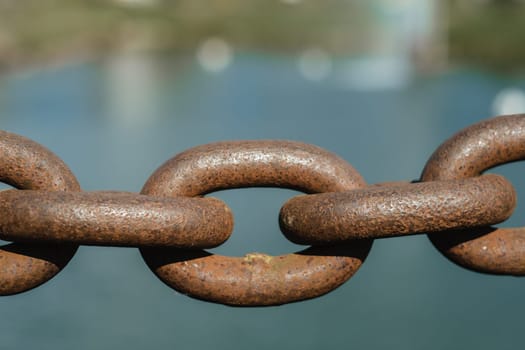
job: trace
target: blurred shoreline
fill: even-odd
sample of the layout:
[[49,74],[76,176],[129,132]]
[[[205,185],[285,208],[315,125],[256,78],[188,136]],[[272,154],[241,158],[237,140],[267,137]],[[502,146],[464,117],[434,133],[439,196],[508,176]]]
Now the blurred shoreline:
[[521,1],[397,0],[344,1],[330,0],[319,2],[304,0],[256,0],[248,2],[237,0],[215,0],[204,2],[185,0],[173,2],[157,0],[102,0],[86,2],[77,0],[25,1],[0,0],[0,71],[22,68],[46,67],[70,61],[82,61],[124,53],[171,54],[195,52],[204,41],[218,37],[237,51],[292,55],[314,50],[333,57],[407,57],[420,72],[435,72],[459,65],[466,65],[503,73],[518,74],[525,72],[525,47],[521,43],[525,25],[525,3]]

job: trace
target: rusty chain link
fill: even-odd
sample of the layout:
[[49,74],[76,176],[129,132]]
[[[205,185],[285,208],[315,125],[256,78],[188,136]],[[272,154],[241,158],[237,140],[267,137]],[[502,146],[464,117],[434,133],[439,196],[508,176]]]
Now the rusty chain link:
[[[424,168],[421,178],[422,181],[437,181],[449,179],[464,179],[478,176],[483,172],[498,165],[525,159],[525,115],[515,115],[496,118],[481,122],[462,130],[440,146],[431,157]],[[430,238],[434,245],[453,262],[470,269],[486,273],[516,275],[525,275],[525,228],[498,229],[483,225],[474,229],[450,233],[442,236],[431,234]]]
[[[184,251],[161,249],[142,249],[142,254],[146,262],[159,278],[180,292],[199,298],[232,305],[275,305],[315,297],[333,290],[353,275],[363,262],[371,246],[371,241],[363,240],[344,247],[312,247],[297,253],[275,257],[260,253],[248,254],[243,259],[212,255],[200,250]],[[309,193],[345,191],[366,186],[365,182],[353,167],[340,158],[315,146],[289,141],[240,141],[217,143],[194,148],[171,159],[158,169],[145,184],[142,193],[159,196],[197,196],[221,189],[260,186],[270,186],[290,188]]]
[[[0,211],[6,215],[0,216],[0,228],[4,240],[53,242],[108,246],[146,246],[212,248],[222,244],[230,235],[233,228],[233,219],[229,208],[220,200],[213,198],[175,198],[155,197],[123,192],[84,192],[70,193],[66,192],[20,191],[11,190],[0,193]],[[215,218],[211,222],[205,218]]]
[[[316,146],[290,141],[244,141],[222,142],[195,147],[173,157],[153,173],[139,194],[124,192],[83,192],[71,171],[57,156],[31,140],[0,130],[0,181],[19,189],[0,191],[0,239],[15,242],[0,247],[0,296],[20,293],[42,284],[58,273],[71,259],[80,245],[118,246],[139,247],[146,263],[161,280],[176,290],[192,297],[225,304],[242,306],[275,305],[313,298],[332,291],[350,278],[359,268],[370,251],[373,239],[427,233],[437,249],[454,262],[469,269],[492,274],[525,275],[525,228],[499,229],[490,226],[508,219],[516,205],[516,194],[511,184],[503,176],[481,173],[494,166],[525,159],[525,114],[498,117],[475,124],[461,131],[438,148],[426,164],[419,181],[412,183],[390,183],[369,187],[356,170],[341,158]],[[202,249],[216,247],[228,239],[233,229],[233,216],[228,206],[219,199],[203,196],[218,190],[247,187],[275,187],[295,189],[307,193],[290,199],[280,208],[279,223],[284,235],[293,242],[312,246],[300,252],[279,256],[251,252],[243,257],[229,257],[210,254]]]
[[[55,191],[80,191],[80,186],[75,177],[66,165],[55,155],[40,145],[24,137],[0,131],[0,181],[19,189],[28,190],[39,190],[48,193]],[[66,265],[76,252],[77,246],[59,243],[51,244],[37,244],[29,243],[13,243],[0,247],[0,295],[6,295],[18,293],[31,289],[47,281],[54,276]],[[10,216],[7,214],[2,212],[2,216]],[[3,227],[0,232],[6,231]]]

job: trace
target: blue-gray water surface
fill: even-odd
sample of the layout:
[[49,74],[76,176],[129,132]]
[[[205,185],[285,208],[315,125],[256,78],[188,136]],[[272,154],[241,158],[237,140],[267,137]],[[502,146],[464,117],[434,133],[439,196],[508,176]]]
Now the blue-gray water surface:
[[[220,74],[207,74],[189,60],[163,58],[154,60],[138,57],[85,63],[4,75],[0,80],[0,128],[29,137],[54,151],[70,166],[85,190],[111,190],[139,191],[151,172],[166,160],[189,147],[221,140],[242,139],[290,139],[315,144],[338,154],[352,164],[369,183],[416,179],[434,149],[461,128],[493,115],[494,96],[507,87],[525,88],[525,82],[500,78],[473,71],[459,71],[414,80],[396,89],[360,90],[345,88],[331,80],[311,82],[301,78],[291,59],[245,55]],[[136,248],[81,247],[67,267],[51,281],[26,293],[0,298],[0,349],[128,349],[162,348],[177,349],[349,349],[516,349],[524,341],[521,337],[524,278],[481,275],[455,266],[436,251],[424,235],[377,240],[363,267],[347,283],[324,297],[288,305],[265,308],[234,308],[195,300],[175,292],[159,281],[143,262]],[[212,252],[239,256],[252,251],[281,254],[302,249],[286,240],[279,232],[277,218],[280,205],[297,192],[277,189],[239,189],[212,194],[226,201],[233,210],[237,226],[229,241]],[[519,191],[525,187],[524,166],[517,163],[493,170],[508,177]],[[507,225],[524,224],[519,215],[514,215]]]

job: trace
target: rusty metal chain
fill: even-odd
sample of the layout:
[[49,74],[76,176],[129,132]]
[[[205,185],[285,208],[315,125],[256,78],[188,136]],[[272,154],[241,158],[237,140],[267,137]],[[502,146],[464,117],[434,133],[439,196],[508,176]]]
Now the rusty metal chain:
[[[36,143],[24,137],[0,131],[0,181],[19,189],[28,190],[39,190],[48,193],[55,191],[80,191],[80,187],[75,177],[66,165],[56,156],[48,150]],[[53,277],[66,265],[76,252],[77,246],[57,242],[53,244],[14,243],[0,247],[0,295],[5,295],[19,293],[33,288],[47,281]],[[11,214],[3,211],[2,216],[7,217]],[[9,231],[9,227],[0,229],[1,232]]]
[[[371,240],[365,240],[343,247],[312,247],[297,253],[275,257],[259,253],[249,254],[242,258],[236,258],[212,255],[202,250],[181,251],[165,249],[141,249],[143,258],[158,277],[170,286],[183,293],[199,298],[232,305],[275,305],[315,297],[333,290],[353,275],[363,262],[371,246]],[[158,196],[198,196],[221,189],[261,186],[271,186],[295,189],[309,193],[344,191],[365,187],[365,182],[353,167],[340,158],[315,146],[289,141],[239,141],[218,143],[197,147],[182,153],[168,161],[156,171],[145,184],[141,193]]]
[[[525,158],[525,114],[498,117],[472,125],[455,135],[436,150],[427,163],[419,181],[412,183],[391,183],[369,186],[352,166],[337,156],[316,146],[290,141],[245,141],[223,142],[199,146],[176,155],[153,173],[139,194],[124,192],[83,192],[69,168],[52,152],[24,137],[0,130],[0,181],[19,189],[0,191],[0,239],[15,242],[0,247],[0,296],[20,293],[42,284],[58,273],[71,259],[80,245],[119,246],[138,247],[146,263],[163,282],[180,292],[199,299],[239,306],[276,305],[317,297],[333,290],[349,279],[360,268],[371,248],[373,239],[427,233],[437,249],[454,262],[469,269],[492,274],[525,275],[525,228],[499,229],[490,226],[508,219],[517,204],[513,186],[502,176],[482,173],[492,167]],[[282,232],[292,242],[311,246],[302,251],[281,256],[251,253],[241,257],[229,257],[210,254],[203,249],[219,246],[230,237],[233,227],[233,216],[228,206],[219,199],[203,196],[218,190],[247,187],[275,187],[295,189],[306,193],[288,200],[280,210],[279,221]]]
[[[507,163],[525,159],[525,116],[521,115],[503,116],[478,123],[467,128],[458,133],[440,146],[431,157],[425,167],[421,177],[421,181],[437,181],[449,179],[459,179],[472,178],[493,167]],[[454,262],[467,268],[481,272],[496,274],[519,275],[525,275],[525,228],[497,229],[485,225],[474,229],[455,232],[445,235],[430,235],[431,241],[442,253]]]

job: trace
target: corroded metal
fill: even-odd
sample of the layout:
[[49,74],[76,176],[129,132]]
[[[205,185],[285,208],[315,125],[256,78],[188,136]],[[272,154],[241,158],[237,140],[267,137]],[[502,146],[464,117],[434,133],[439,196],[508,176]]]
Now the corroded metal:
[[274,256],[258,253],[247,254],[243,257],[230,257],[214,255],[203,251],[186,250],[142,249],[143,256],[147,255],[148,266],[166,283],[177,290],[196,298],[226,304],[241,306],[275,305],[312,298],[329,292],[349,279],[361,265],[370,249],[370,241],[360,241],[348,246],[343,245],[335,247],[312,247],[297,253],[280,256]]
[[516,204],[516,194],[511,184],[500,175],[485,175],[480,177],[461,180],[438,181],[425,183],[385,185],[343,192],[306,195],[298,196],[291,199],[281,208],[280,223],[283,233],[292,241],[299,244],[334,244],[354,239],[379,238],[488,225],[501,222],[510,217]]
[[[429,160],[418,184],[390,183],[368,187],[353,167],[340,158],[318,147],[292,141],[244,141],[216,143],[197,147],[180,154],[165,163],[149,178],[140,194],[117,192],[81,192],[75,177],[63,162],[47,149],[23,137],[0,131],[0,181],[26,191],[8,190],[0,193],[0,239],[17,242],[0,247],[0,295],[19,293],[44,283],[60,271],[74,255],[78,244],[124,246],[138,246],[148,266],[166,283],[177,290],[193,297],[231,305],[245,306],[282,304],[316,297],[337,288],[355,273],[367,256],[374,238],[432,232],[430,237],[435,246],[455,263],[474,270],[497,274],[525,275],[525,228],[499,229],[488,226],[509,218],[517,199],[511,184],[500,175],[481,175],[485,170],[498,165],[525,159],[525,114],[494,118],[466,128],[439,147]],[[269,186],[296,189],[309,194],[291,199],[281,209],[280,222],[283,232],[294,242],[315,245],[297,253],[280,256],[252,253],[240,258],[213,255],[201,249],[217,246],[229,237],[233,224],[232,213],[221,200],[201,197],[216,190],[255,186]]]
[[152,174],[142,189],[143,194],[166,196],[184,196],[193,197],[223,189],[250,187],[278,187],[289,188],[308,193],[334,192],[366,186],[364,180],[345,160],[321,148],[300,142],[286,141],[260,140],[262,141],[235,141],[214,143],[195,147],[179,154],[166,162]]
[[211,248],[223,243],[230,235],[233,228],[233,219],[230,209],[221,201],[214,198],[176,198],[156,197],[120,192],[67,192],[21,191],[12,190],[0,192],[0,239],[12,241],[42,241],[90,245],[129,246],[150,246]]
[[[486,170],[495,166],[511,162],[525,159],[525,115],[511,115],[498,117],[477,123],[461,131],[444,143],[436,150],[427,163],[421,177],[421,181],[431,181],[468,178],[478,176]],[[476,271],[498,274],[525,275],[525,228],[499,229],[487,227],[464,231],[430,235],[431,240],[440,251],[457,264]]]
[[[56,191],[79,191],[80,187],[75,177],[69,169],[59,158],[46,148],[26,138],[0,130],[0,181],[21,189]],[[22,292],[33,288],[47,281],[54,276],[66,265],[76,252],[78,246],[65,244],[54,244],[14,243],[0,247],[0,295],[8,295]]]
[[[329,247],[313,247],[298,253],[275,257],[257,253],[249,254],[242,258],[215,256],[201,250],[192,251],[160,248],[140,249],[145,261],[160,279],[175,289],[193,297],[226,304],[244,306],[281,304],[315,297],[335,289],[354,274],[366,257],[371,246],[372,240],[363,240],[349,246]],[[291,188],[310,193],[343,191],[366,186],[365,182],[353,167],[340,158],[318,147],[297,142],[283,141],[238,141],[217,143],[194,148],[180,154],[168,161],[155,172],[146,183],[142,191],[143,194],[159,196],[198,196],[221,189],[260,186],[271,186]]]

